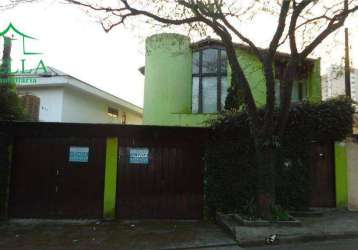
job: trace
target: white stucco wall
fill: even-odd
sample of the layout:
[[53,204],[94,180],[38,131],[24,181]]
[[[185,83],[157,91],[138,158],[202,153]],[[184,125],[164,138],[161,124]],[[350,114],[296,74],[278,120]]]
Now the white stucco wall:
[[36,88],[22,89],[18,89],[17,91],[19,95],[30,94],[34,95],[40,98],[39,117],[39,121],[52,122],[62,122],[63,96],[63,88],[61,87],[38,88],[34,87]]
[[[127,118],[127,124],[141,124],[142,122],[141,117],[130,111],[126,110],[117,104],[109,102],[105,100],[90,94],[88,94],[73,87],[64,87],[63,101],[62,122],[90,123],[114,123],[121,124],[122,120],[122,112],[126,112]],[[107,111],[109,106],[115,108],[119,110],[119,117],[116,118],[108,116]]]
[[358,211],[358,143],[351,140],[347,142],[346,146],[347,152],[348,176],[348,206],[350,210],[354,211]]

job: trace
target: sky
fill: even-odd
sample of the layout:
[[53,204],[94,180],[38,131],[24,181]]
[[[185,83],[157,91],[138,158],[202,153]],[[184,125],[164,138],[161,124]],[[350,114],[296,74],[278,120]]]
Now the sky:
[[[10,22],[22,32],[38,39],[25,45],[33,52],[39,52],[43,53],[35,58],[42,59],[46,65],[57,69],[80,79],[121,98],[131,102],[139,106],[143,106],[143,96],[144,78],[138,70],[144,63],[144,41],[132,30],[121,28],[115,29],[108,33],[103,30],[101,25],[79,8],[51,0],[46,0],[40,3],[24,4],[13,9],[1,11],[0,30],[4,30]],[[19,64],[21,59],[17,48],[20,44],[19,38],[13,42],[12,57],[14,64]],[[30,68],[38,64],[30,60],[25,67]]]
[[[13,9],[5,10],[0,12],[0,30],[5,29],[10,22],[23,32],[38,39],[27,45],[35,52],[39,52],[43,54],[32,57],[33,61],[27,61],[27,68],[36,67],[38,60],[42,59],[46,65],[57,69],[91,84],[99,88],[139,106],[143,106],[144,78],[137,69],[145,64],[144,47],[144,38],[153,32],[140,27],[134,28],[118,27],[107,33],[102,28],[100,24],[92,17],[76,6],[61,3],[57,0],[43,0],[38,3],[23,4]],[[249,21],[243,27],[243,32],[253,40],[257,41],[259,46],[265,47],[272,36],[273,30],[276,26],[276,20],[264,15],[260,15]],[[343,56],[344,47],[332,44],[332,36],[326,43],[330,46],[321,46],[321,52],[318,56],[322,57],[323,70],[332,63],[338,63]],[[358,47],[353,47],[358,41],[356,34],[358,27],[355,20],[349,20],[347,25],[355,28],[352,32],[351,38],[352,50],[351,54],[353,66],[357,67],[354,59],[358,53]],[[20,39],[13,41],[13,48],[12,57],[16,66],[21,64],[21,58]],[[343,33],[338,35],[338,40],[342,41]]]

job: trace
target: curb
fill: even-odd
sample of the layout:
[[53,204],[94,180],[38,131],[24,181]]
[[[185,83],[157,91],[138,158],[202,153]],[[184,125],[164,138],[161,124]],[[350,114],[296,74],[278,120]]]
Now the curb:
[[[337,234],[331,234],[327,233],[319,234],[310,234],[294,236],[287,236],[279,237],[279,243],[277,244],[272,244],[275,245],[279,245],[282,243],[286,244],[299,243],[316,242],[321,241],[336,240],[351,239],[358,238],[358,231],[355,231],[351,232],[345,232]],[[241,247],[255,247],[266,246],[268,245],[264,242],[264,238],[259,240],[238,240],[238,245]]]

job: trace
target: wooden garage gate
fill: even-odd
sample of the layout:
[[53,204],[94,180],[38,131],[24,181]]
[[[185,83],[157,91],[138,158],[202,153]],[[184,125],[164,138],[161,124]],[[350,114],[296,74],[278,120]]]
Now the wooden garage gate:
[[[103,138],[83,139],[22,137],[24,138],[17,138],[14,147],[10,190],[9,211],[10,217],[21,218],[100,218],[102,214],[104,159],[104,154],[105,146]],[[90,147],[89,160],[87,164],[69,162],[68,158],[69,152],[69,147],[74,146]]]
[[[34,123],[3,123],[0,127],[2,131],[14,135],[8,215],[13,218],[103,218],[105,211],[105,199],[106,175],[108,156],[108,138],[115,138],[118,142],[115,155],[115,175],[111,192],[113,192],[113,213],[116,218],[131,219],[149,218],[182,219],[201,219],[203,210],[203,178],[204,164],[203,160],[204,148],[207,137],[207,130],[202,128],[190,128],[143,126],[101,125],[74,124]],[[334,161],[332,143],[314,147],[312,167],[313,190],[311,205],[317,207],[335,207]],[[88,163],[69,162],[70,147],[89,148]],[[130,162],[131,150],[148,150],[148,164],[139,164]]]
[[[122,139],[120,142],[120,156],[117,189],[117,213],[120,218],[148,218],[193,219],[202,218],[203,206],[203,172],[204,168],[203,153],[198,141],[194,141],[195,136],[193,134],[191,139],[181,135],[173,135],[176,140],[172,140],[165,136],[158,135],[158,138],[148,137],[132,138]],[[131,148],[147,149],[149,152],[149,164],[131,164],[128,160]]]
[[[119,141],[117,155],[118,159],[115,204],[115,218],[154,218],[177,219],[202,219],[203,205],[203,172],[204,168],[203,151],[207,130],[198,128],[106,125],[31,123],[12,123],[7,125],[6,130],[14,135],[9,205],[9,218],[103,218],[105,211],[105,191],[107,176],[106,170],[108,161],[114,161],[108,158],[108,144],[107,138],[115,138]],[[131,149],[148,149],[149,164],[131,164],[129,160]],[[72,147],[81,148],[88,148],[88,162],[71,162],[69,156]]]

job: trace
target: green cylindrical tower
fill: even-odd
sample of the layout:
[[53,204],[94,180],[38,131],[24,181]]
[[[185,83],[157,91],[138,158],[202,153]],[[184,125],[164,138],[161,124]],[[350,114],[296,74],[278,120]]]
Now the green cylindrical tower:
[[178,114],[186,114],[191,113],[191,108],[192,54],[189,37],[177,34],[165,34],[154,35],[146,39],[145,83],[144,98],[144,124],[149,125],[175,125],[177,122],[174,117]]

